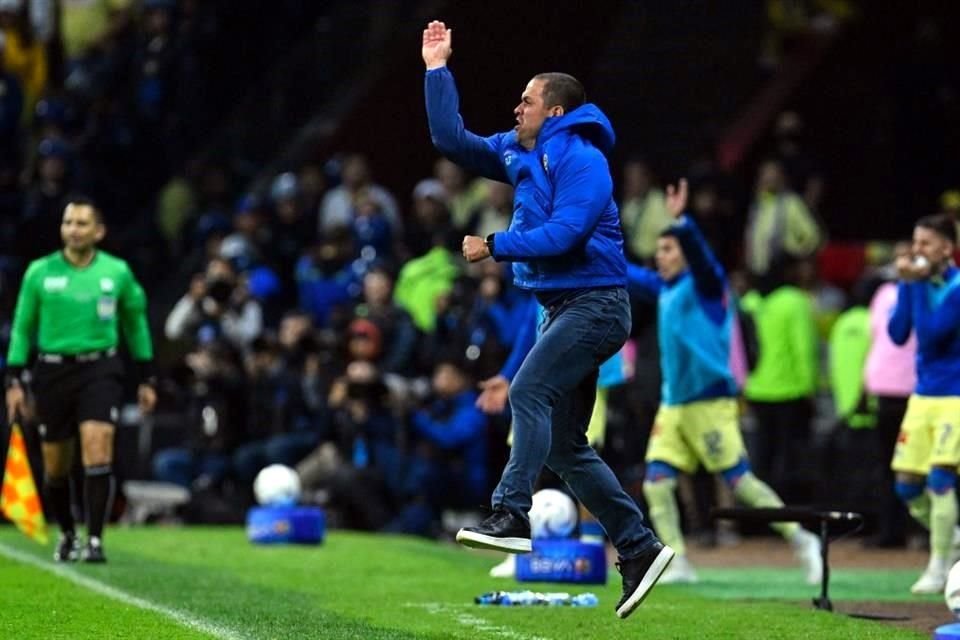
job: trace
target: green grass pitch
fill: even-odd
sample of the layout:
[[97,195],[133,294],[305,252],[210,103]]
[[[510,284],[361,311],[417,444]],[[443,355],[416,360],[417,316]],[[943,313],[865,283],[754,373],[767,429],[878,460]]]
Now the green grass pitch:
[[[627,621],[617,619],[613,609],[619,597],[619,575],[611,575],[607,586],[542,584],[524,585],[487,578],[487,570],[499,557],[414,538],[335,532],[319,547],[249,545],[241,528],[111,528],[106,537],[109,564],[101,566],[53,564],[50,549],[39,546],[8,526],[0,528],[0,639],[215,638],[242,639],[305,638],[408,639],[496,638],[502,640],[748,638],[868,639],[923,638],[928,636],[875,622],[816,611],[807,603],[817,590],[802,584],[799,569],[704,569],[698,586],[659,586]],[[830,589],[833,601],[903,599],[915,572],[836,570]],[[601,600],[597,608],[480,607],[472,604],[474,596],[489,590],[524,588],[546,591],[595,592]]]

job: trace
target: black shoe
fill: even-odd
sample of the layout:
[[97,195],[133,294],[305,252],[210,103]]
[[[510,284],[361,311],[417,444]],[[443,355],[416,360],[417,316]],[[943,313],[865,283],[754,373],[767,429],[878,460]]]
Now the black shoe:
[[617,617],[626,618],[640,605],[672,560],[675,554],[673,549],[658,542],[654,547],[637,557],[627,560],[622,560],[615,565],[622,575],[623,587],[623,595],[616,608]]
[[455,539],[466,547],[492,549],[512,553],[527,553],[531,551],[531,531],[529,522],[509,512],[501,507],[496,507],[491,515],[478,525],[460,529]]
[[61,533],[60,539],[53,555],[53,559],[57,562],[70,562],[75,561],[79,558],[80,548],[79,541],[74,532]]
[[105,563],[106,561],[102,545],[99,538],[93,537],[88,542],[83,549],[81,556],[81,561],[88,563]]

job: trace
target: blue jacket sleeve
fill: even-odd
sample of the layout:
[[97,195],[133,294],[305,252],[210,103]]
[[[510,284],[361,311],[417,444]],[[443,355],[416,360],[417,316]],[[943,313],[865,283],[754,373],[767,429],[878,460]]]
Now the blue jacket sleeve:
[[691,218],[686,215],[672,226],[694,279],[694,283],[698,293],[705,298],[715,300],[723,297],[726,289],[726,279],[724,270],[716,258],[699,229]]
[[913,317],[919,349],[924,351],[934,348],[945,340],[956,335],[960,324],[960,289],[953,289],[935,310],[931,308],[930,303],[929,289],[930,285],[928,281],[921,281],[914,284],[912,303]]
[[905,282],[899,282],[897,293],[897,302],[889,319],[887,327],[888,334],[893,342],[898,345],[904,345],[908,341],[913,325],[913,305],[912,300],[914,292],[912,284]]
[[425,82],[425,95],[427,116],[432,141],[436,149],[455,162],[470,171],[491,179],[503,182],[509,182],[500,158],[500,153],[503,137],[509,134],[500,133],[485,138],[466,130],[459,112],[459,98],[452,74],[446,67],[426,71]]
[[486,416],[474,407],[475,394],[467,394],[470,396],[457,400],[456,408],[451,416],[443,421],[435,420],[426,412],[420,411],[413,414],[413,425],[419,433],[441,448],[448,449],[460,446],[476,437],[484,428],[486,424]]
[[567,153],[556,170],[554,196],[552,212],[541,226],[524,231],[510,230],[496,233],[494,239],[494,257],[498,260],[520,261],[564,255],[579,245],[583,244],[595,228],[601,215],[610,202],[612,194],[612,181],[606,161],[598,149],[587,148],[582,151]]
[[525,313],[524,319],[520,326],[508,358],[501,369],[500,374],[512,382],[527,354],[535,343],[539,316],[539,306],[535,297],[530,296]]
[[651,269],[627,262],[627,287],[629,295],[634,296],[646,301],[655,303],[659,294],[663,284],[662,280],[656,272]]

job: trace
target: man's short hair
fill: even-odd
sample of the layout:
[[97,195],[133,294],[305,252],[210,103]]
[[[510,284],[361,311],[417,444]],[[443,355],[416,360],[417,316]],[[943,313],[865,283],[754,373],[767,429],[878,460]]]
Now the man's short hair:
[[81,194],[74,194],[68,197],[66,206],[85,206],[90,207],[93,213],[96,223],[102,225],[105,223],[102,212],[93,199],[88,196]]
[[953,218],[945,214],[938,214],[921,217],[915,224],[916,227],[928,229],[940,235],[948,240],[953,244],[957,244],[957,235],[956,226]]
[[533,79],[545,81],[543,93],[545,107],[562,106],[565,112],[569,112],[584,104],[586,100],[584,87],[578,80],[569,74],[557,72],[537,74]]

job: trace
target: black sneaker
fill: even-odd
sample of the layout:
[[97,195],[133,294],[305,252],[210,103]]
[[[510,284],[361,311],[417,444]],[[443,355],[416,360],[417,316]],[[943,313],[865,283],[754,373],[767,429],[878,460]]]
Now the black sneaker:
[[79,541],[76,535],[72,531],[67,533],[61,533],[59,541],[53,555],[53,559],[57,562],[70,562],[75,561],[79,558],[80,548]]
[[658,542],[650,550],[635,558],[619,561],[616,565],[622,576],[623,584],[623,595],[616,608],[617,617],[626,618],[640,605],[672,560],[675,554],[673,549]]
[[88,563],[106,563],[106,558],[104,554],[102,544],[99,538],[92,537],[85,546],[81,554],[81,561]]
[[531,531],[529,522],[509,512],[501,507],[497,507],[490,516],[478,525],[460,529],[455,539],[466,547],[492,549],[512,553],[527,553],[531,551]]

